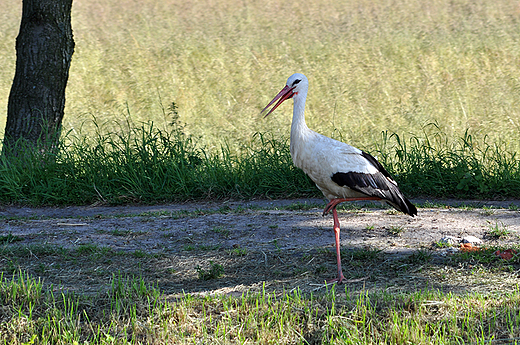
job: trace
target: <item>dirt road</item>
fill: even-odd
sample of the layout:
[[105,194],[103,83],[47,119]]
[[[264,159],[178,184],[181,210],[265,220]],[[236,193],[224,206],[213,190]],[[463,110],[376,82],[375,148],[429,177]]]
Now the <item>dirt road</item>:
[[[116,273],[142,277],[171,294],[186,292],[240,294],[246,290],[298,288],[309,291],[323,289],[322,281],[335,277],[334,241],[331,216],[321,217],[324,199],[305,200],[194,203],[146,206],[37,208],[21,207],[0,207],[0,270],[10,274],[22,269],[59,289],[92,292],[100,291]],[[444,249],[435,245],[445,236],[460,238],[473,236],[483,241],[483,245],[509,247],[518,244],[520,231],[520,201],[493,202],[445,201],[432,203],[415,199],[420,205],[418,216],[413,218],[376,205],[358,205],[339,211],[342,228],[341,240],[346,277],[351,280],[350,288],[356,289],[371,286],[386,289],[400,289],[412,285],[456,290],[497,289],[496,279],[500,280],[502,288],[511,288],[518,283],[518,267],[509,264],[507,270],[494,268],[488,285],[474,274],[475,267],[469,262],[454,264]],[[478,269],[486,270],[481,264]]]

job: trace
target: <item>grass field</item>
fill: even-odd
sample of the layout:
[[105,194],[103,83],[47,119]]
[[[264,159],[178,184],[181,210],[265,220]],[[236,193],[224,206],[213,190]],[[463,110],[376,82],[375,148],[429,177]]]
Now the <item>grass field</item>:
[[[455,1],[340,1],[318,0],[307,3],[263,1],[123,1],[108,3],[96,0],[76,1],[73,7],[73,24],[76,46],[71,68],[64,125],[66,129],[89,136],[97,124],[104,132],[119,131],[121,127],[138,127],[141,122],[153,121],[160,128],[165,128],[170,121],[163,109],[173,101],[178,105],[181,123],[187,123],[187,131],[210,148],[226,141],[234,148],[248,142],[254,132],[272,132],[278,137],[288,134],[291,107],[287,105],[267,120],[260,119],[259,111],[283,86],[287,77],[297,71],[305,73],[311,82],[307,111],[308,125],[322,133],[364,147],[370,147],[381,138],[381,131],[421,135],[425,124],[436,123],[449,138],[461,137],[468,128],[479,142],[486,134],[492,142],[499,140],[517,150],[520,141],[518,92],[520,85],[520,32],[517,27],[520,16],[520,4],[516,1],[459,0]],[[14,70],[14,42],[19,26],[21,2],[9,2],[2,14],[0,41],[0,108],[5,109]],[[2,111],[0,124],[6,120]]]
[[[39,169],[37,157],[32,170],[27,170],[24,162],[18,170],[3,162],[0,166],[4,202],[65,203],[160,201],[197,198],[266,196],[273,197],[317,195],[315,187],[298,171],[292,169],[286,146],[292,107],[287,104],[266,120],[258,113],[283,85],[287,76],[298,70],[307,74],[311,82],[307,110],[309,126],[325,134],[348,142],[375,154],[397,179],[407,195],[494,198],[514,197],[520,194],[520,161],[516,156],[520,143],[518,91],[520,84],[520,31],[516,28],[520,15],[520,4],[508,1],[453,1],[351,2],[315,1],[302,8],[298,3],[220,2],[126,1],[108,4],[93,0],[74,3],[73,16],[76,50],[71,67],[64,126],[63,150],[55,167]],[[20,4],[10,2],[1,20],[0,57],[3,66],[0,81],[0,102],[6,102],[14,68],[14,42],[18,27]],[[190,141],[176,148],[180,141],[166,142],[180,129]],[[162,181],[178,176],[175,187]],[[176,112],[168,109],[175,102]]]
[[136,277],[128,279],[116,275],[110,280],[108,292],[88,298],[65,293],[54,293],[44,288],[41,282],[24,275],[19,275],[10,281],[0,276],[0,300],[7,305],[4,309],[13,315],[0,332],[5,344],[204,344],[208,343],[225,344],[463,344],[517,344],[520,326],[519,307],[520,293],[516,291],[493,297],[480,294],[461,296],[434,291],[418,291],[414,293],[382,293],[371,295],[346,291],[337,293],[333,291],[316,296],[303,294],[297,290],[283,294],[265,293],[251,295],[245,294],[240,298],[221,296],[194,297],[189,295],[168,299],[155,287]]

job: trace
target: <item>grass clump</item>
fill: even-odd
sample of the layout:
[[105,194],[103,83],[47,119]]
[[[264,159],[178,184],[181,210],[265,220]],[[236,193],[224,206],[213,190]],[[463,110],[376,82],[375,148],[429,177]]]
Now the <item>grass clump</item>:
[[430,344],[485,343],[498,339],[514,339],[520,336],[520,294],[518,290],[500,295],[468,294],[458,295],[436,291],[421,291],[391,294],[383,291],[376,293],[346,291],[340,294],[334,290],[321,294],[304,294],[297,290],[287,293],[266,293],[244,294],[240,297],[222,296],[197,296],[186,294],[173,298],[165,298],[156,286],[144,283],[141,278],[118,275],[113,276],[106,292],[90,297],[63,292],[56,294],[39,282],[21,272],[10,281],[0,276],[0,300],[8,318],[0,319],[2,339],[10,344],[41,343],[66,344],[80,343],[99,344],[113,343],[124,344],[160,344],[173,341],[177,344],[208,342],[223,344],[244,343],[267,344],[323,344],[344,343],[371,344],[375,343],[398,344],[408,343]]
[[[43,157],[41,153],[26,154],[23,159],[0,157],[0,203],[20,202],[36,205],[49,204],[90,204],[94,203],[115,204],[134,202],[148,203],[200,199],[242,199],[263,197],[276,198],[307,197],[321,197],[320,192],[306,175],[293,165],[287,140],[257,134],[248,146],[234,153],[225,145],[217,152],[199,144],[194,137],[185,134],[180,125],[174,123],[168,131],[156,128],[151,122],[122,134],[99,134],[93,138],[66,136],[61,140],[60,149],[54,154],[49,153]],[[394,176],[407,196],[422,196],[472,198],[496,198],[520,196],[520,161],[514,152],[508,151],[501,145],[475,141],[468,131],[461,139],[450,139],[436,127],[438,131],[407,140],[396,134],[389,135],[385,133],[373,152]],[[304,210],[317,205],[290,206]]]
[[0,236],[0,244],[9,244],[14,242],[23,241],[23,238],[19,236],[15,235],[11,234],[13,233],[7,233],[9,234]]
[[223,276],[224,272],[224,268],[223,266],[212,261],[209,262],[210,267],[208,271],[198,266],[196,268],[197,274],[198,272],[198,277],[200,280],[204,280],[217,279]]
[[489,224],[489,228],[487,232],[487,236],[493,239],[497,240],[504,237],[507,237],[510,233],[506,225],[505,225],[501,222],[497,222],[493,225]]
[[409,195],[425,195],[437,197],[478,198],[515,197],[520,195],[520,162],[515,151],[507,149],[507,144],[489,143],[484,136],[479,142],[467,130],[461,138],[450,138],[447,134],[442,132],[436,124],[432,124],[424,128],[423,136],[412,136],[408,139],[397,134],[383,133],[382,140],[375,151],[379,156],[381,162],[387,169],[399,181],[401,189]]
[[[194,138],[183,133],[181,127],[175,125],[168,131],[159,130],[150,123],[121,134],[98,135],[92,140],[82,137],[67,137],[62,140],[59,152],[43,164],[38,153],[23,160],[0,158],[0,202],[6,203],[15,201],[37,205],[46,204],[81,204],[98,202],[112,204],[135,202],[160,202],[196,199],[247,198],[255,196],[288,197],[303,195],[312,195],[316,193],[310,181],[303,172],[293,167],[288,148],[285,142],[258,136],[256,146],[239,157],[223,146],[220,152],[208,153],[205,148],[197,145]],[[28,170],[27,164],[33,165]]]

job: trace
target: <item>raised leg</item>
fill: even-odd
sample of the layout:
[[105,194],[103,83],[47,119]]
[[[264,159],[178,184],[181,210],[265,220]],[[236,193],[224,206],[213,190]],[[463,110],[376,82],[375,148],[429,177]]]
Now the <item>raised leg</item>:
[[328,204],[326,206],[323,212],[323,217],[327,214],[333,209],[340,203],[342,202],[353,201],[376,200],[381,200],[381,198],[375,197],[358,197],[354,198],[339,198],[330,200]]

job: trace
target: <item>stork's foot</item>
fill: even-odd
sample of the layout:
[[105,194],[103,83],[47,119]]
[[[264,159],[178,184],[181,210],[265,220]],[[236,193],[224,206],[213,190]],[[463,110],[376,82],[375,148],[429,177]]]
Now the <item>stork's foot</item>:
[[340,285],[346,280],[342,273],[337,278],[330,280],[326,281],[327,286],[328,285],[331,284],[335,284]]

